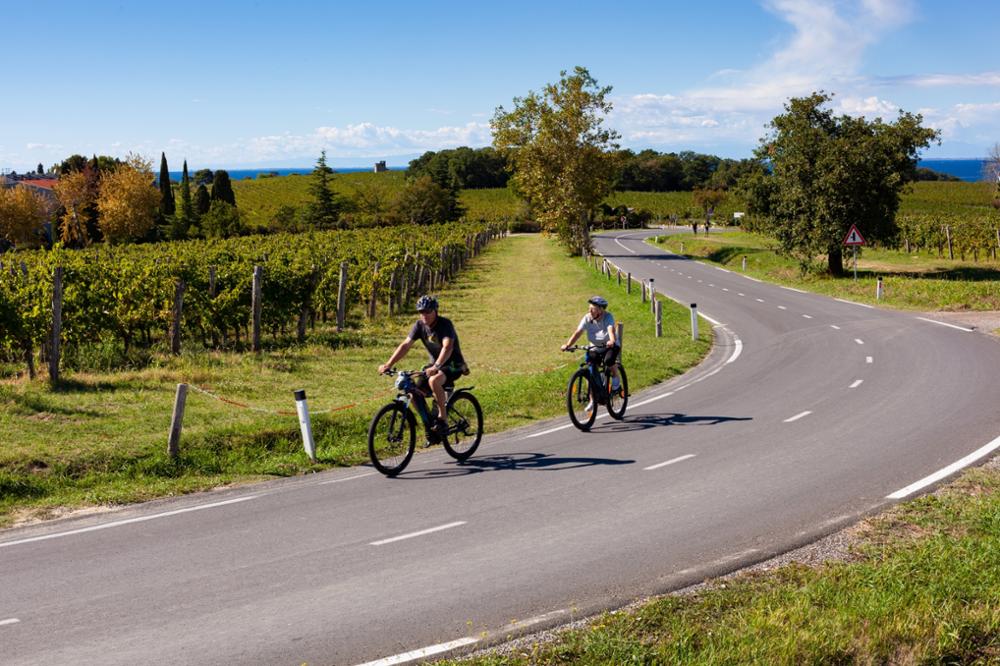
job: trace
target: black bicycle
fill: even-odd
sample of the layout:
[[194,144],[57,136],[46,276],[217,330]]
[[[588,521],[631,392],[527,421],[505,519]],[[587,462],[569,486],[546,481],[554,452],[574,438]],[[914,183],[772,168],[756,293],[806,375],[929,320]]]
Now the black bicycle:
[[566,352],[585,351],[584,357],[578,370],[572,375],[567,388],[567,407],[570,418],[575,427],[583,431],[588,431],[596,419],[598,405],[605,405],[610,416],[619,421],[624,417],[629,398],[627,374],[620,358],[616,362],[619,378],[619,385],[616,390],[613,386],[613,378],[610,368],[603,367],[603,361],[592,359],[588,352],[596,348],[592,346],[572,346],[566,348]]
[[439,435],[433,427],[438,411],[435,403],[433,412],[428,409],[426,398],[431,396],[430,388],[419,384],[416,378],[427,375],[422,371],[398,371],[391,369],[384,374],[396,376],[395,385],[399,392],[395,398],[376,413],[368,429],[368,451],[374,467],[386,476],[396,476],[406,467],[413,455],[416,443],[416,422],[411,405],[419,416],[424,427],[426,446],[441,442],[448,454],[459,461],[464,461],[472,455],[480,444],[483,432],[483,416],[481,407],[471,390],[475,387],[463,387],[456,390],[450,383],[445,386],[447,397],[448,428],[446,435]]

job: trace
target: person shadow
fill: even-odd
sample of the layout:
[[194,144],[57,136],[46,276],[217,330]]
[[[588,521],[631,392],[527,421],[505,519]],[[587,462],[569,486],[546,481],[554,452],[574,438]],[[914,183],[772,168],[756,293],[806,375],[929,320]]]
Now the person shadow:
[[679,413],[670,413],[668,414],[647,414],[631,417],[627,416],[621,421],[613,421],[607,422],[596,428],[591,429],[595,432],[605,433],[620,432],[632,432],[648,430],[652,428],[668,426],[704,426],[719,425],[730,422],[751,421],[753,417],[742,417],[711,415],[691,415]]

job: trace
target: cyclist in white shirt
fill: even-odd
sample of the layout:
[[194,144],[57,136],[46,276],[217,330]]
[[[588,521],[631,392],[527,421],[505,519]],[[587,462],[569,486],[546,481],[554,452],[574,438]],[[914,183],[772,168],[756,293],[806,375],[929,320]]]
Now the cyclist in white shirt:
[[594,348],[587,352],[589,362],[596,363],[603,362],[604,366],[609,369],[612,375],[612,391],[618,390],[620,381],[616,362],[620,352],[620,345],[615,334],[615,321],[613,315],[607,311],[608,301],[600,296],[593,296],[588,301],[589,305],[588,313],[584,315],[575,331],[568,340],[561,348],[564,351],[574,343],[585,331],[589,342]]

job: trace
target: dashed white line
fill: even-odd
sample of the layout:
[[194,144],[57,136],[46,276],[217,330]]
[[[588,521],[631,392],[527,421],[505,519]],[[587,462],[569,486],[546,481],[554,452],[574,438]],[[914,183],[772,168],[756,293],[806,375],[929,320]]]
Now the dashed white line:
[[779,304],[778,309],[783,310],[787,310],[787,307],[785,306],[780,305]]
[[738,292],[738,296],[745,297],[745,294],[740,292]]
[[243,497],[156,514],[102,524],[79,529],[22,539],[8,542],[0,543],[0,548],[58,538],[95,531],[177,515],[256,499],[260,495]]
[[922,317],[916,317],[917,319],[928,322],[948,327],[966,332],[974,332],[975,329],[972,329],[948,323],[934,320]]
[[712,288],[716,287],[715,286],[714,284],[710,283],[707,285]]
[[372,473],[361,474],[344,478],[320,482],[320,483],[316,485],[324,485],[343,482],[375,475],[373,471]]
[[806,314],[802,314],[802,317],[807,319],[811,319],[814,318],[810,315]]
[[765,302],[764,299],[758,298],[754,299],[758,302],[763,303]]
[[721,289],[725,292],[729,292],[730,290],[727,288],[723,288]]
[[10,618],[8,619],[0,620],[0,626],[11,625],[19,623],[21,621],[17,618]]
[[965,457],[938,471],[918,481],[887,496],[888,499],[901,499],[955,472],[989,454],[1000,447],[1000,436],[989,443]]
[[842,328],[837,325],[831,324],[830,327],[836,330],[842,330],[840,329]]
[[452,528],[466,524],[466,521],[457,521],[451,523],[427,529],[390,538],[373,542],[368,545],[376,546],[383,545],[403,540],[417,537],[436,532]]
[[854,381],[848,388],[852,389],[856,388],[862,384],[864,380],[860,379]]
[[653,470],[660,468],[695,457],[695,454],[688,454],[660,463],[649,466],[644,468],[644,471],[648,471]]
[[868,364],[872,364],[873,362],[873,357],[871,356],[866,356],[866,363]]
[[367,662],[357,666],[391,666],[417,660],[476,643],[480,639],[471,637],[466,637],[449,642],[431,646],[381,659]]
[[796,421],[812,413],[812,412],[808,410],[800,413],[796,415],[784,420],[785,423],[788,423]]
[[856,338],[855,337],[855,342],[859,345],[863,345],[865,344],[863,340]]

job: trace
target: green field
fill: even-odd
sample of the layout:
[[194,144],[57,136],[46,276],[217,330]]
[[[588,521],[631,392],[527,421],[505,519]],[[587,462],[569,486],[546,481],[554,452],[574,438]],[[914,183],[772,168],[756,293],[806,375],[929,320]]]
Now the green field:
[[[68,373],[58,391],[41,381],[9,380],[0,383],[0,526],[29,517],[47,517],[63,509],[127,503],[230,484],[277,477],[366,462],[365,435],[369,418],[391,395],[391,381],[375,373],[407,331],[413,315],[368,321],[355,309],[345,332],[319,328],[306,344],[267,348],[259,355],[216,351],[189,351],[178,357],[160,356],[142,370],[99,373]],[[442,314],[455,320],[490,434],[564,413],[564,389],[577,358],[558,351],[585,311],[587,296],[604,292],[616,317],[625,323],[625,360],[633,390],[665,380],[696,364],[710,348],[710,330],[706,325],[699,341],[690,341],[688,311],[665,301],[664,338],[655,338],[648,306],[640,303],[637,289],[627,300],[623,288],[607,281],[578,259],[569,259],[555,242],[536,234],[497,241],[440,294]],[[184,382],[231,401],[226,403],[196,391],[189,393],[179,460],[173,463],[166,454],[166,442],[176,384]],[[319,463],[311,464],[303,453],[292,392],[303,387],[310,399]],[[426,356],[415,349],[400,367],[421,367]],[[522,325],[496,326],[498,317],[517,317]]]

